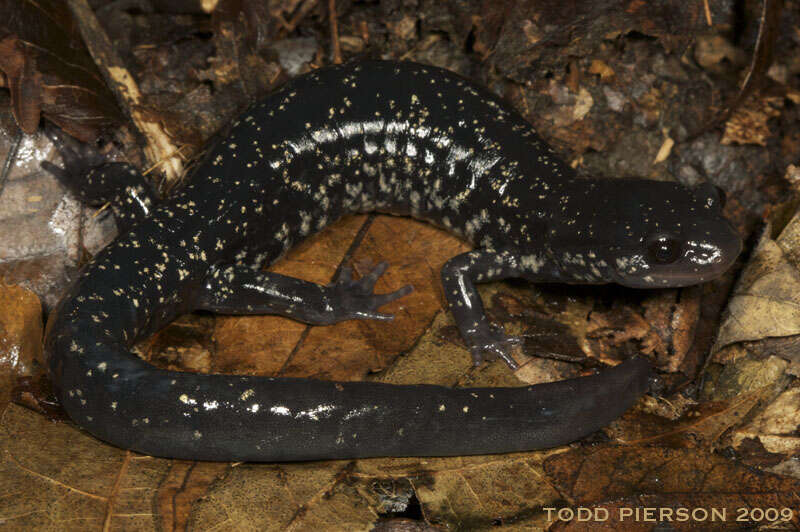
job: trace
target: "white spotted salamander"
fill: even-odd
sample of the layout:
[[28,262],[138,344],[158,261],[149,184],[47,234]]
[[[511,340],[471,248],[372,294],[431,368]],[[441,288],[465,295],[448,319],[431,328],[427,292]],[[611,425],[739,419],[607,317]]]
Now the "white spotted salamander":
[[121,233],[87,265],[49,319],[46,346],[49,369],[60,400],[70,417],[93,435],[112,444],[151,455],[200,460],[279,461],[387,456],[461,455],[529,450],[565,444],[595,431],[623,413],[647,388],[650,365],[638,357],[595,375],[546,384],[511,388],[466,388],[185,373],[156,369],[130,352],[132,345],[182,314],[198,309],[233,314],[278,314],[312,324],[329,324],[348,319],[390,319],[379,307],[410,292],[409,286],[388,294],[372,294],[385,263],[355,282],[346,270],[337,282],[323,286],[261,270],[299,241],[348,213],[373,211],[412,216],[448,229],[474,244],[474,250],[451,258],[442,269],[442,283],[453,317],[476,363],[499,356],[514,366],[509,347],[516,342],[487,320],[475,283],[515,277],[537,282],[614,283],[634,287],[684,286],[715,278],[728,268],[741,249],[740,238],[721,214],[721,193],[709,184],[691,189],[675,183],[627,179],[603,180],[579,178],[544,144],[527,121],[491,93],[448,71],[418,64],[375,61],[320,69],[296,78],[249,109],[233,124],[227,138],[215,144],[179,191],[161,203],[139,173],[124,163],[104,163],[97,154],[53,133],[66,167],[42,164],[87,203],[111,202]]

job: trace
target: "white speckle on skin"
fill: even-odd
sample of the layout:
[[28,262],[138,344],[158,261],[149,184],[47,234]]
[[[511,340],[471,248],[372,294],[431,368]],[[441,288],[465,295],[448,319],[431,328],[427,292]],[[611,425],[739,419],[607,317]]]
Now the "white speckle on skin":
[[251,388],[246,390],[240,395],[240,399],[241,401],[245,401],[254,395],[255,391]]
[[329,417],[333,411],[337,409],[337,406],[333,404],[321,404],[312,409],[301,411],[294,415],[295,419],[299,419],[306,418],[315,421],[319,420],[320,417]]
[[186,394],[182,394],[178,397],[179,401],[185,404],[192,405],[196,405],[197,401]]
[[351,410],[343,415],[342,418],[343,421],[347,421],[351,419],[364,416],[369,413],[378,410],[379,407],[376,405],[371,406],[365,406],[355,409]]
[[270,412],[277,415],[286,416],[291,416],[291,410],[288,408],[284,406],[274,406],[270,408]]

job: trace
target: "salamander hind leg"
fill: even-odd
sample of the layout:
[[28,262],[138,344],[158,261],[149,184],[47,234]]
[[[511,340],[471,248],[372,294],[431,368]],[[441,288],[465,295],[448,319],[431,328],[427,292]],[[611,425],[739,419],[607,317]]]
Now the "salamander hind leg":
[[107,163],[104,156],[89,144],[83,144],[50,126],[45,132],[54,144],[62,158],[64,164],[63,168],[46,161],[41,162],[41,167],[55,177],[84,203],[93,206],[101,206],[107,203],[111,205],[119,229],[122,233],[133,224],[146,217],[158,201],[156,194],[150,185],[135,167],[126,163]]
[[377,311],[382,306],[408,294],[413,290],[409,285],[390,293],[382,294],[373,293],[374,284],[387,268],[387,263],[382,263],[359,280],[352,280],[350,270],[345,268],[336,282],[326,286],[270,272],[261,272],[245,266],[229,265],[213,267],[206,280],[204,287],[195,304],[195,308],[224,314],[276,314],[314,325],[327,325],[350,319],[368,319],[389,320],[394,316]]

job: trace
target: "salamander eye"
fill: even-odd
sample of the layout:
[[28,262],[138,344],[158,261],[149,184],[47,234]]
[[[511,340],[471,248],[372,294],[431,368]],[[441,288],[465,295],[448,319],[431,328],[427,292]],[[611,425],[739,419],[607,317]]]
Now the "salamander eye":
[[682,248],[680,241],[669,236],[663,235],[659,235],[651,240],[648,244],[647,248],[649,260],[654,263],[661,264],[667,264],[675,262],[681,256]]

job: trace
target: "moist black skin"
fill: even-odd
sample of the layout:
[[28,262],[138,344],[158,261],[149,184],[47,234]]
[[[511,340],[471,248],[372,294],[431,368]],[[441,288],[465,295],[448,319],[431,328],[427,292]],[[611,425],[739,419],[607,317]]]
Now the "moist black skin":
[[561,445],[587,435],[619,416],[646,390],[650,365],[636,358],[596,375],[537,386],[473,389],[198,374],[157,370],[130,353],[131,346],[185,313],[197,309],[236,314],[278,314],[313,324],[329,324],[348,319],[391,319],[378,308],[410,292],[409,286],[388,294],[373,294],[373,286],[386,267],[384,263],[357,282],[346,275],[327,287],[261,270],[293,245],[348,213],[374,211],[413,216],[454,232],[473,244],[474,250],[452,258],[442,269],[442,282],[454,319],[476,363],[499,356],[515,367],[509,348],[516,342],[487,320],[475,283],[518,276],[535,282],[616,283],[639,287],[682,286],[718,277],[734,260],[742,244],[721,213],[719,193],[710,185],[692,189],[677,184],[642,180],[597,180],[580,178],[551,151],[521,116],[489,92],[446,70],[411,63],[369,62],[321,69],[295,79],[246,111],[173,196],[161,202],[138,172],[127,164],[103,164],[92,151],[53,134],[66,168],[42,164],[87,203],[111,202],[121,235],[90,262],[61,301],[47,326],[46,349],[50,372],[63,406],[77,424],[108,443],[152,455],[197,460],[282,461],[383,456],[461,455],[521,451]]

